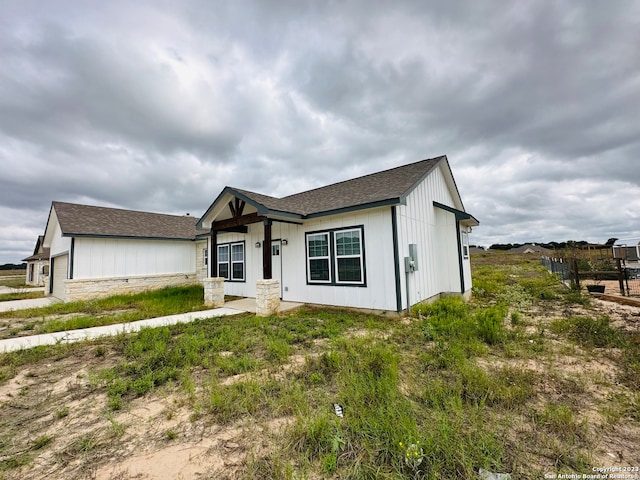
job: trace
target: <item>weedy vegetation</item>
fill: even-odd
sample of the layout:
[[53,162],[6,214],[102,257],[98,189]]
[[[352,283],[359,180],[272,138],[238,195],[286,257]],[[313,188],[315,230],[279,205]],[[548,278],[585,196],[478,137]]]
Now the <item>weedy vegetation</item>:
[[19,324],[20,328],[10,328],[0,329],[0,339],[22,334],[34,334],[47,333],[121,323],[125,323],[145,319],[207,309],[203,304],[203,289],[201,285],[192,285],[183,287],[168,288],[131,295],[119,295],[101,299],[54,304],[47,307],[5,312],[0,312],[0,326],[4,319]]
[[[224,457],[228,463],[210,464],[206,470],[211,478],[477,479],[479,469],[512,474],[513,478],[538,479],[549,473],[590,473],[593,466],[634,466],[640,443],[640,335],[633,311],[610,311],[581,292],[569,291],[535,261],[513,254],[474,256],[474,298],[469,304],[454,296],[414,307],[411,317],[402,319],[335,309],[302,308],[288,315],[260,318],[247,314],[152,329],[91,343],[45,347],[0,355],[0,387],[6,392],[0,401],[0,478],[41,478],[53,472],[66,478],[84,478],[88,469],[108,468],[111,458],[130,459],[136,449],[166,455],[166,449],[181,445],[187,450],[207,438],[210,459]],[[192,287],[59,307],[43,315],[79,313],[96,318],[111,311],[164,312],[201,307],[202,291]],[[46,387],[63,381],[65,371],[82,368],[63,389]],[[151,411],[158,401],[167,407],[142,420],[139,411]],[[51,320],[37,324],[35,330],[53,329]],[[23,427],[27,420],[32,425],[28,434]],[[36,461],[46,455],[50,463]]]

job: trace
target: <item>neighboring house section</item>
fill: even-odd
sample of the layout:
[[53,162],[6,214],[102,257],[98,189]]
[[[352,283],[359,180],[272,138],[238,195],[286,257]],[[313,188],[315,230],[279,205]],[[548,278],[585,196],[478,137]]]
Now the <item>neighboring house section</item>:
[[519,247],[509,250],[510,253],[529,254],[536,254],[547,255],[553,252],[552,251],[539,245],[533,244],[526,244]]
[[32,255],[22,260],[27,263],[26,279],[25,282],[27,285],[38,286],[45,286],[45,280],[48,276],[49,264],[49,248],[45,248],[43,245],[44,236],[40,235],[38,238]]
[[401,311],[419,302],[452,293],[470,295],[471,279],[468,234],[478,221],[465,211],[446,157],[443,156],[399,167],[282,198],[277,198],[226,186],[197,224],[199,228],[208,230],[208,272],[210,277],[225,278],[225,294],[254,297],[263,280],[277,280],[281,300],[389,311]]
[[51,208],[42,245],[50,249],[50,278],[47,293],[66,301],[102,297],[119,293],[130,293],[166,286],[197,282],[195,238],[198,233],[195,226],[198,219],[190,216],[177,216],[59,202],[53,202]]

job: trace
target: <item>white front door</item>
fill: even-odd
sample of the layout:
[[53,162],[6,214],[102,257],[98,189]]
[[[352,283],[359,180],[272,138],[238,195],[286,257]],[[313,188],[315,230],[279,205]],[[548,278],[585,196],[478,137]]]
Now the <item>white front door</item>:
[[280,240],[274,240],[271,244],[272,266],[272,279],[280,281],[280,297],[282,300],[282,259],[281,254],[282,246]]

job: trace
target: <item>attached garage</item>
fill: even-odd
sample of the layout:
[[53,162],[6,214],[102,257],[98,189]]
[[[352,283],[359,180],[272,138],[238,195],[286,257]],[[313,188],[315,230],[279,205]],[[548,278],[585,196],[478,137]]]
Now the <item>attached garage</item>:
[[49,249],[51,259],[48,294],[66,301],[85,300],[119,294],[131,294],[152,289],[197,283],[199,275],[206,276],[206,268],[197,268],[196,242],[198,234],[204,237],[198,244],[202,254],[198,260],[204,264],[205,237],[209,232],[195,230],[198,219],[189,215],[179,216],[58,202],[53,201],[42,245]]
[[67,280],[68,264],[69,254],[51,258],[52,266],[52,283],[50,287],[51,291],[51,295],[62,300],[65,300],[65,281]]

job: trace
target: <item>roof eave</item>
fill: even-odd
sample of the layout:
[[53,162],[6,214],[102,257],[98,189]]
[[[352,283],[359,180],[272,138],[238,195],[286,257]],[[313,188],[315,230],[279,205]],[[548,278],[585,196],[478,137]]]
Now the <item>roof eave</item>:
[[406,203],[399,197],[395,197],[389,199],[357,205],[319,212],[315,212],[304,216],[303,219],[309,219],[352,212],[362,210],[386,206],[396,205]]
[[469,226],[477,226],[480,224],[478,220],[470,214],[466,212],[457,209],[440,203],[433,200],[434,207],[447,211],[454,214],[457,221],[464,225]]
[[99,234],[77,233],[63,233],[61,237],[82,238],[103,238],[124,239],[147,240],[160,240],[183,241],[194,241],[196,237],[195,235],[192,237],[173,237],[151,236],[135,236],[119,235]]

